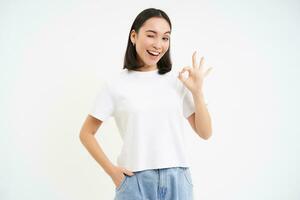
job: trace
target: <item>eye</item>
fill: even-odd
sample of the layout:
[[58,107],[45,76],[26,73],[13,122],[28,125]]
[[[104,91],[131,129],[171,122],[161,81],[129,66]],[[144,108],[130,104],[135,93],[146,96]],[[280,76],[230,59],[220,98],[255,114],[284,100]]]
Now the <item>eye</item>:
[[168,41],[170,39],[168,38],[162,38],[166,41]]
[[155,36],[152,35],[148,35],[148,37],[153,38]]

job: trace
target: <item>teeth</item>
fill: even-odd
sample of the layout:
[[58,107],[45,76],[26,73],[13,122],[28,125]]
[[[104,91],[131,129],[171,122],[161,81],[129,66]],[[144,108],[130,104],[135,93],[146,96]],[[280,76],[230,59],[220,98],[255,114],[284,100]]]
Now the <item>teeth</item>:
[[156,56],[159,55],[159,52],[149,51],[147,51]]

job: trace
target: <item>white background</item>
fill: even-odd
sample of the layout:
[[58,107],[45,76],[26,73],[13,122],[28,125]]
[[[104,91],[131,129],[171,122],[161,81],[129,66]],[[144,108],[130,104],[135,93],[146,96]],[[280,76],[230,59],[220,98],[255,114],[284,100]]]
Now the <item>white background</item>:
[[[0,87],[1,91],[0,106],[0,200],[53,200],[114,199],[114,185],[111,179],[89,154],[79,140],[79,132],[93,102],[97,91],[102,85],[104,79],[121,70],[130,27],[136,15],[144,9],[151,7],[160,8],[168,14],[173,24],[171,39],[171,51],[174,67],[179,69],[192,63],[191,57],[194,50],[198,50],[198,60],[204,55],[207,64],[214,68],[205,81],[204,90],[213,122],[213,136],[208,140],[203,140],[195,134],[186,122],[191,162],[191,170],[194,186],[195,200],[300,200],[299,111],[300,33],[300,3],[296,1],[187,1],[181,2],[153,0],[149,3],[138,1],[33,1],[0,1]],[[96,137],[109,158],[115,163],[121,147],[121,139],[112,118],[101,126]]]

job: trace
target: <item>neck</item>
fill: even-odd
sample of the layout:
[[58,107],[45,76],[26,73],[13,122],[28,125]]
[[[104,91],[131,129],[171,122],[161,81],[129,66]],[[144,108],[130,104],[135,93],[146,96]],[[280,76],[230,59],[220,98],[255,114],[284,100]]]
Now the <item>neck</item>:
[[136,70],[141,71],[152,71],[158,69],[157,66],[158,65],[153,65],[155,66],[151,65],[153,66],[145,65]]

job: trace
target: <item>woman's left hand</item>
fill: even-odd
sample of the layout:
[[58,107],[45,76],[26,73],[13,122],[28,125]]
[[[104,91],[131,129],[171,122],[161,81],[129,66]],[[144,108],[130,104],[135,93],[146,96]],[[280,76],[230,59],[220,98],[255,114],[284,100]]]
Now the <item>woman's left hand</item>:
[[[192,68],[188,66],[184,67],[179,73],[178,77],[182,82],[193,94],[198,92],[202,92],[202,87],[204,78],[212,69],[212,67],[207,68],[209,69],[204,69],[204,57],[202,56],[199,64],[196,63],[196,51],[195,51],[192,56],[192,60],[193,66]],[[189,75],[188,74],[188,78],[184,78],[183,73],[186,71],[188,71]]]

